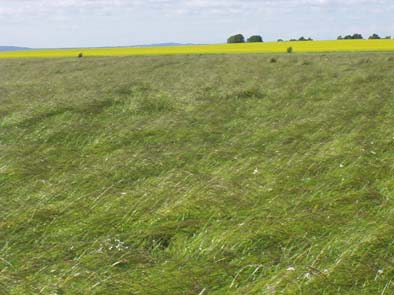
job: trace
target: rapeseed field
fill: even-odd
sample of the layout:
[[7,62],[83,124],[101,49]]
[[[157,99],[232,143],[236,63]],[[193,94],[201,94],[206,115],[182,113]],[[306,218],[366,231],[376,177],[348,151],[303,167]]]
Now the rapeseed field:
[[166,55],[189,54],[218,54],[225,53],[229,54],[234,53],[286,53],[288,48],[292,47],[294,53],[321,52],[351,52],[394,51],[394,40],[380,39],[382,40],[342,40],[320,41],[309,41],[299,42],[301,41],[254,43],[230,44],[196,45],[176,46],[141,47],[101,48],[52,49],[35,50],[6,52],[0,52],[0,58],[43,58],[66,57],[74,57],[81,53],[85,56],[122,56],[145,55]]

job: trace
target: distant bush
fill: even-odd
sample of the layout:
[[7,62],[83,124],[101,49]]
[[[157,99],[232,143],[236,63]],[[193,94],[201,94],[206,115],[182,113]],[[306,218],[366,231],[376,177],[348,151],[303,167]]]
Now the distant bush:
[[285,40],[281,39],[278,39],[277,42],[283,42]]
[[83,57],[83,53],[79,53],[78,56],[78,58],[82,58]]
[[247,40],[248,43],[254,43],[263,42],[263,38],[259,35],[254,35],[250,37]]
[[364,39],[362,35],[357,33],[355,35],[354,33],[352,37],[354,38],[352,39]]
[[381,37],[377,34],[373,34],[367,39],[381,39]]
[[343,40],[345,38],[341,35],[337,37],[337,40]]
[[349,40],[360,39],[364,39],[362,35],[357,33],[352,35],[347,35],[344,37],[342,38],[345,40]]
[[309,37],[307,38],[306,38],[303,36],[302,36],[298,39],[293,39],[295,38],[289,40],[293,42],[296,41],[313,41],[313,39]]
[[292,53],[293,52],[293,48],[292,47],[288,47],[287,49],[287,53]]
[[391,39],[393,37],[389,36],[387,36],[383,39]]
[[243,35],[242,34],[239,34],[232,36],[227,39],[227,43],[245,43],[245,39]]

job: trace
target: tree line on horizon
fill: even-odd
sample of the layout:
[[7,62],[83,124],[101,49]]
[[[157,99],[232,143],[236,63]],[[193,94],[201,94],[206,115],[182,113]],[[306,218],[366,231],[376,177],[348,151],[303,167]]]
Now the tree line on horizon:
[[[343,36],[341,35],[337,37],[337,40],[351,40],[360,39],[364,39],[364,38],[361,34],[355,33],[357,34]],[[391,39],[391,36],[381,37],[377,34],[375,33],[370,36],[367,38],[371,40],[376,39]]]
[[[246,39],[243,34],[237,34],[232,36],[231,36],[227,39],[227,43],[259,43],[264,42],[262,36],[258,35],[253,35]],[[337,40],[355,40],[359,39],[360,40],[365,38],[361,35],[362,34],[356,33],[352,35],[347,35],[343,36],[341,35],[337,37]],[[379,35],[375,33],[368,37],[368,39],[391,39],[391,36],[387,36],[383,38],[379,36]],[[306,38],[303,36],[297,39],[291,39],[288,41],[312,41],[314,40],[310,37]],[[281,39],[276,40],[279,42],[283,42],[285,40]]]

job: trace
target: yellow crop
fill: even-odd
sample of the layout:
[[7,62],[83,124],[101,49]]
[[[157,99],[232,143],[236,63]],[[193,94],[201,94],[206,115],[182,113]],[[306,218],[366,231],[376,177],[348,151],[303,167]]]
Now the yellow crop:
[[294,52],[340,52],[363,51],[394,51],[394,40],[385,40],[345,40],[323,41],[270,42],[262,43],[224,44],[179,46],[128,48],[91,48],[69,49],[52,49],[4,52],[0,52],[0,58],[30,58],[39,57],[43,58],[58,57],[76,57],[80,52],[85,56],[117,56],[140,55],[163,55],[186,54],[210,54],[233,53],[285,53],[288,47],[292,47]]

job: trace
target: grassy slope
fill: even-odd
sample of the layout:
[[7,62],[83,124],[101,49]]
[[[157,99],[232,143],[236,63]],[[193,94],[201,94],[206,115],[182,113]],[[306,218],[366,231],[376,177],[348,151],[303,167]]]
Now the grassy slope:
[[284,294],[392,294],[394,270],[394,150],[394,54],[336,54],[277,56],[278,63],[269,63],[270,57],[256,55],[147,57],[35,60],[1,60],[0,69],[0,294]]

